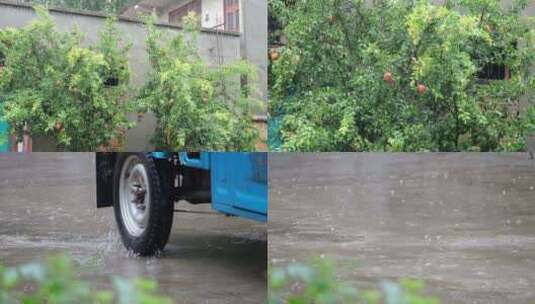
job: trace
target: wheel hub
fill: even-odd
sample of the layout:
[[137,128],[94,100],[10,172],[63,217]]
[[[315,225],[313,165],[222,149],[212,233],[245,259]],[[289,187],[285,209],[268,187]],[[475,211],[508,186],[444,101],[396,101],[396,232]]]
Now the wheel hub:
[[132,195],[132,199],[131,203],[134,204],[137,209],[142,210],[146,210],[145,201],[146,190],[139,184],[134,184],[132,187],[131,193]]
[[150,208],[150,191],[147,171],[144,165],[140,162],[136,156],[131,156],[124,161],[121,173],[119,199],[122,219],[125,227],[132,236],[140,236],[145,230],[148,224]]

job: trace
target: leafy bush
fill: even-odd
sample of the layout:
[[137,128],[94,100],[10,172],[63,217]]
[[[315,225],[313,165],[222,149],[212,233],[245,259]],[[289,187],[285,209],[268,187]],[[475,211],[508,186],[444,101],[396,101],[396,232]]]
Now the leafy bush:
[[118,277],[112,278],[112,289],[98,290],[92,287],[87,283],[78,279],[74,270],[72,259],[65,255],[49,258],[43,263],[31,263],[16,267],[7,268],[0,266],[0,303],[15,303],[38,304],[44,303],[57,304],[77,303],[82,304],[136,303],[143,304],[172,303],[171,299],[157,295],[158,286],[156,282],[142,279],[128,280]]
[[152,69],[148,76],[148,81],[141,91],[139,103],[143,110],[155,113],[157,120],[157,127],[153,141],[158,149],[164,149],[173,151],[230,150],[254,150],[258,134],[252,120],[252,111],[262,103],[253,98],[251,81],[244,85],[239,82],[244,77],[254,79],[254,69],[249,63],[242,61],[212,68],[199,56],[196,41],[198,30],[195,17],[192,13],[185,20],[185,32],[177,34],[170,39],[161,31],[154,27],[154,17],[147,18],[148,32],[147,43],[149,58]]
[[284,303],[295,304],[329,304],[333,303],[342,304],[346,303],[365,304],[439,304],[440,302],[437,298],[424,296],[423,292],[426,285],[420,280],[404,279],[399,283],[383,282],[378,290],[368,289],[361,291],[336,279],[334,272],[334,264],[329,258],[320,258],[311,265],[303,264],[291,264],[284,268],[277,268],[270,271],[269,276],[269,304],[280,304]]
[[[517,0],[509,7],[503,9],[499,0],[452,0],[443,5],[435,5],[426,0],[397,1],[391,0],[374,1],[374,6],[367,5],[364,0],[273,0],[269,3],[278,23],[282,24],[286,46],[280,49],[281,56],[271,67],[271,94],[270,113],[283,119],[280,128],[274,136],[280,136],[284,150],[337,151],[461,151],[518,151],[524,149],[524,137],[534,125],[535,118],[533,114],[535,79],[530,69],[535,63],[535,32],[533,19],[521,17],[529,1]],[[488,71],[493,69],[503,76],[489,75]],[[499,78],[486,80],[480,78]]]
[[[75,29],[69,33],[61,33],[56,31],[54,23],[44,8],[36,7],[38,19],[26,27],[18,29],[10,28],[0,31],[0,52],[5,54],[5,66],[0,76],[0,95],[4,98],[5,104],[3,112],[13,131],[20,139],[26,128],[31,135],[52,136],[68,150],[85,151],[94,151],[108,145],[111,140],[121,138],[124,132],[131,124],[127,119],[128,103],[124,100],[128,89],[130,74],[127,60],[124,55],[128,51],[129,45],[125,45],[115,27],[113,19],[109,19],[100,35],[100,42],[91,48],[82,48],[82,35]],[[116,77],[119,82],[118,86],[110,87],[105,84],[108,77]]]

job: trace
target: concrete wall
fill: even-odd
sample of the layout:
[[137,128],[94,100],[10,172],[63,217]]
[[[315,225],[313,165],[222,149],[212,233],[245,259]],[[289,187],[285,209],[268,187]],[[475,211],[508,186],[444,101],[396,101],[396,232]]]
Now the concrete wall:
[[[213,31],[204,29],[200,34],[198,43],[201,56],[213,65],[217,65],[220,58],[225,62],[231,62],[242,57],[243,44],[239,34],[222,32],[217,33]],[[133,19],[119,18],[118,29],[124,33],[124,38],[133,44],[128,55],[133,75],[132,81],[135,86],[143,85],[145,76],[149,69],[145,45],[146,32],[142,23]],[[105,18],[102,14],[94,13],[83,13],[67,10],[51,9],[50,13],[57,25],[59,31],[69,31],[75,26],[84,33],[86,43],[93,43],[98,41],[98,33],[104,24]],[[0,29],[6,27],[23,27],[32,21],[36,16],[33,10],[30,6],[18,4],[4,0],[0,0]],[[127,133],[125,149],[129,151],[140,151],[152,149],[149,140],[153,132],[155,124],[155,119],[153,115],[147,114],[139,124]],[[181,31],[181,27],[159,24],[160,28],[168,30],[171,34]],[[132,115],[131,119],[136,120],[138,115]],[[263,39],[263,44],[266,45],[268,39]],[[267,26],[263,30],[267,33]],[[262,40],[256,42],[261,43]]]
[[268,91],[267,83],[268,79],[268,56],[267,58],[268,48],[267,43],[268,37],[267,22],[268,6],[266,0],[241,0],[240,5],[240,23],[242,28],[241,51],[243,57],[254,64],[258,69],[258,83],[260,92],[263,98],[267,101]]

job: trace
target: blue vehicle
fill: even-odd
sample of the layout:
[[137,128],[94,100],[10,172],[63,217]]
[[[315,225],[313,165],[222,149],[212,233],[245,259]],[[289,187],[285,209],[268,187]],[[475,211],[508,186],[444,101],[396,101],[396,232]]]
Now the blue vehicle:
[[263,222],[267,222],[267,153],[249,153],[219,152],[183,153],[153,152],[149,153],[96,153],[97,208],[113,207],[122,240],[127,249],[144,256],[152,255],[164,248],[168,240],[172,225],[176,202],[185,201],[191,204],[199,204],[210,203],[213,209],[225,215],[237,216]]

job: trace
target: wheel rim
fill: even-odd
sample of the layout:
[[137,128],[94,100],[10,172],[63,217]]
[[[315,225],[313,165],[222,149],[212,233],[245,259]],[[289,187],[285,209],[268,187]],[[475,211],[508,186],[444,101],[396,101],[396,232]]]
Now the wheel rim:
[[146,229],[148,225],[150,210],[150,189],[148,181],[148,176],[146,168],[139,160],[137,156],[129,156],[125,161],[121,170],[119,190],[119,200],[122,220],[127,231],[133,236],[140,236]]

